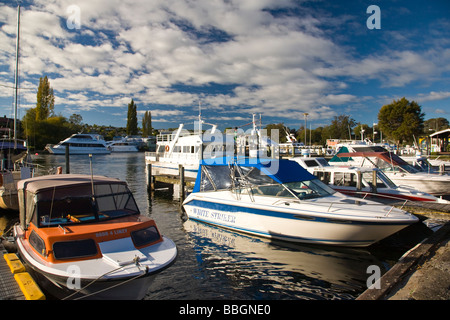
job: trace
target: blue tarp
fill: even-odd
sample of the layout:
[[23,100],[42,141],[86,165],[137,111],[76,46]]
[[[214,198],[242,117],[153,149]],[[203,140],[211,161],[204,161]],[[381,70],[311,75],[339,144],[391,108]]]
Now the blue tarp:
[[299,164],[297,162],[285,159],[279,159],[241,158],[239,159],[231,157],[222,157],[224,158],[206,159],[201,161],[194,189],[193,191],[196,192],[200,191],[201,171],[201,166],[206,165],[211,167],[218,166],[222,166],[237,165],[243,167],[254,167],[258,169],[263,173],[279,183],[285,183],[317,179],[318,178],[310,173]]

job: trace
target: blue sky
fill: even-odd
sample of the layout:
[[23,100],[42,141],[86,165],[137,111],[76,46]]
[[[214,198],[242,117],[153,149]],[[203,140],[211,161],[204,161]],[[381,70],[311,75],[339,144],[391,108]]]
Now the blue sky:
[[[35,106],[39,77],[47,75],[55,94],[55,112],[68,117],[73,113],[81,114],[85,123],[103,125],[126,126],[127,104],[133,99],[137,105],[140,119],[145,111],[152,111],[153,126],[157,128],[177,127],[180,122],[192,129],[201,102],[205,122],[218,124],[220,129],[250,123],[253,113],[261,114],[263,124],[282,122],[292,129],[304,124],[303,112],[309,112],[308,121],[314,127],[329,124],[334,116],[347,113],[358,122],[373,125],[381,106],[403,97],[421,104],[426,119],[438,117],[450,118],[450,2],[446,0],[422,1],[375,1],[229,0],[50,0],[25,1],[21,2],[20,99],[19,117],[23,116],[28,108]],[[0,7],[0,115],[13,116],[13,97],[17,2],[2,0]],[[372,4],[380,8],[379,20],[370,20],[373,12],[366,9]],[[368,29],[366,21],[380,21],[380,29]]]

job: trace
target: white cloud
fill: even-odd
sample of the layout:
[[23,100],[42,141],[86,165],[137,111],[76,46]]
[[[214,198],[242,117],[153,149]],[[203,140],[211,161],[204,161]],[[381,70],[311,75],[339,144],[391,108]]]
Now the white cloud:
[[[338,28],[341,23],[356,23],[356,18],[346,14],[339,16],[312,16],[307,9],[303,16],[285,15],[272,15],[267,9],[298,7],[302,3],[286,0],[232,0],[228,1],[210,0],[187,1],[171,0],[96,0],[40,0],[22,9],[21,71],[23,80],[48,74],[59,103],[85,110],[104,107],[126,107],[131,97],[143,105],[171,105],[180,108],[195,108],[199,100],[220,113],[223,106],[245,113],[258,112],[269,116],[302,117],[302,112],[308,111],[312,120],[332,116],[337,112],[328,106],[344,106],[364,99],[348,91],[352,84],[376,79],[382,87],[402,87],[418,81],[431,82],[450,69],[450,49],[443,48],[412,51],[412,46],[368,53],[360,56],[353,48],[341,45],[332,37],[333,33],[325,27]],[[5,54],[0,57],[0,64],[13,71],[16,9],[5,6],[0,15],[0,21],[6,22],[0,29],[0,40]],[[80,7],[81,30],[70,30],[66,28],[67,7],[74,4]],[[234,86],[227,92],[210,94],[205,87],[213,83]],[[424,101],[441,99],[449,93],[436,91],[420,97]],[[155,110],[155,116],[180,116],[179,110]],[[186,92],[173,90],[173,85],[198,86],[198,91]],[[386,32],[390,38],[397,38],[406,44],[408,37],[394,31]],[[11,76],[1,73],[0,80],[10,82]],[[34,104],[35,97],[29,94],[26,102]],[[0,95],[7,95],[7,91],[0,88]],[[217,119],[229,116],[217,115]]]

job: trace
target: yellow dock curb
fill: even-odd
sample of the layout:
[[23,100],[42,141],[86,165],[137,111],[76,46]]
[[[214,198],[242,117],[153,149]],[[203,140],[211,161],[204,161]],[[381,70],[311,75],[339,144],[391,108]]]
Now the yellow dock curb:
[[29,273],[27,272],[25,267],[17,256],[17,255],[13,253],[5,254],[3,256],[7,263],[11,271],[14,275],[14,277],[26,299],[27,300],[46,300],[45,296]]
[[11,273],[16,274],[16,273],[25,272],[26,270],[24,266],[19,259],[16,254],[12,253],[8,253],[10,254],[4,254],[4,256],[3,256],[7,263],[11,271]]

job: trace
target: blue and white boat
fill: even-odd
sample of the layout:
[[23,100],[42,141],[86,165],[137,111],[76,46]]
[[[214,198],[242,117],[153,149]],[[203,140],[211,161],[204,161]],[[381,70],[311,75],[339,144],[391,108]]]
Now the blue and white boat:
[[294,161],[253,158],[238,159],[230,158],[205,159],[201,161],[193,192],[182,202],[188,218],[231,229],[264,237],[296,242],[359,247],[369,246],[418,221],[417,217],[399,209],[374,202],[346,196],[330,188]]
[[53,154],[65,154],[67,145],[69,147],[69,154],[109,154],[112,152],[106,147],[106,142],[101,135],[97,134],[80,134],[73,134],[68,138],[62,141],[55,145],[48,145],[44,148]]

